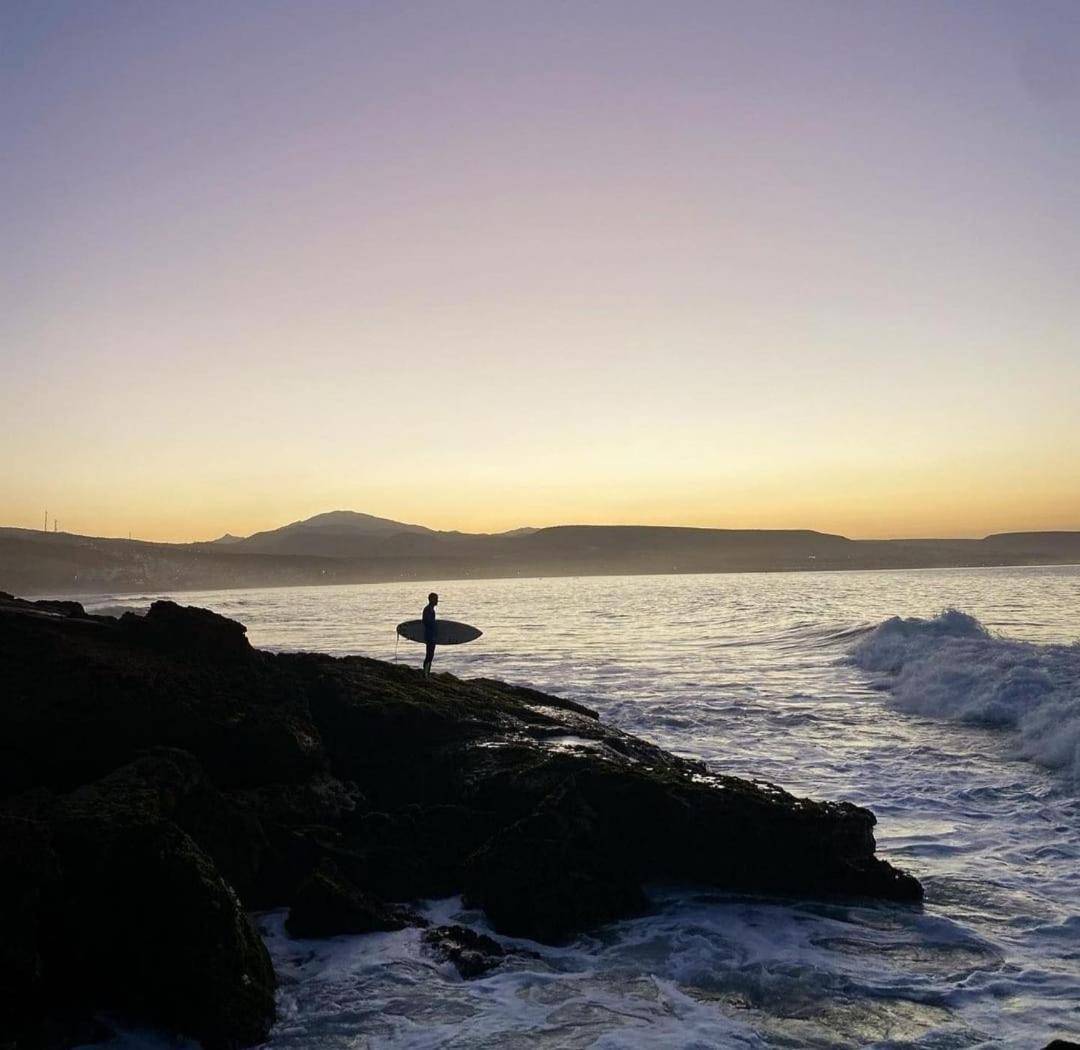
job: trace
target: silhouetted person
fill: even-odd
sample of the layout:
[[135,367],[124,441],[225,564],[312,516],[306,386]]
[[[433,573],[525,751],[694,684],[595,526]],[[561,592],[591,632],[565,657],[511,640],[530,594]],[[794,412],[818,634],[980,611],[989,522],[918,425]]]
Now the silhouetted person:
[[437,593],[431,592],[428,597],[428,603],[422,614],[426,652],[423,667],[425,677],[429,678],[436,645],[436,608],[439,598]]

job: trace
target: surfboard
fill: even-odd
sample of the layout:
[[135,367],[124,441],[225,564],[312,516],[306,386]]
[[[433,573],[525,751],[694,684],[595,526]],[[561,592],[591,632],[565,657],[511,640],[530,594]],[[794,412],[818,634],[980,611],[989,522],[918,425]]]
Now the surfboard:
[[[481,637],[482,631],[470,625],[450,620],[436,619],[436,645],[453,645],[466,643]],[[418,619],[403,622],[397,626],[397,634],[410,641],[421,643],[425,642],[423,621]]]

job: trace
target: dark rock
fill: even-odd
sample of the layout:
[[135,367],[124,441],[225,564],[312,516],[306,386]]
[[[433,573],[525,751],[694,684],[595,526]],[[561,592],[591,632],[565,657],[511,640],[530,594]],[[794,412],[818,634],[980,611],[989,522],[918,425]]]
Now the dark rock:
[[1063,1039],[1054,1039],[1043,1048],[1043,1050],[1080,1050],[1080,1043]]
[[159,646],[188,655],[197,655],[202,659],[224,660],[247,659],[253,652],[246,638],[246,628],[243,624],[202,608],[179,605],[173,601],[160,600],[152,603],[145,615],[126,614],[121,618],[122,626],[139,634]]
[[549,943],[562,943],[581,930],[645,910],[646,900],[636,876],[636,865],[629,862],[624,843],[612,836],[609,829],[571,780],[543,801],[530,816],[502,830],[468,860],[465,878],[465,902],[483,908],[499,932]]
[[[384,677],[369,675],[368,661],[346,660],[336,675],[326,674],[318,680],[309,700],[311,714],[337,775],[356,781],[375,808],[386,810],[406,804],[445,799],[451,792],[455,769],[452,760],[452,745],[483,738],[485,725],[471,721],[468,710],[432,702],[433,696],[423,696],[408,669],[398,667]],[[370,681],[371,690],[357,691],[357,681]],[[340,673],[346,670],[361,672],[356,676]],[[415,760],[424,754],[426,761]]]
[[341,833],[332,827],[320,825],[311,825],[304,827],[272,827],[268,829],[269,851],[262,868],[258,882],[248,894],[247,903],[251,908],[258,909],[286,906],[295,900],[299,888],[312,872],[325,860],[334,859],[341,850]]
[[487,811],[459,805],[422,806],[413,804],[391,813],[377,812],[360,815],[350,823],[336,859],[355,881],[392,900],[447,896],[458,892],[463,884],[465,860],[490,837],[496,825]]
[[197,760],[187,752],[171,748],[155,748],[100,779],[81,786],[57,801],[52,820],[72,833],[102,841],[137,824],[157,824],[169,819],[195,796],[204,791],[213,792],[206,805],[213,805],[217,798]]
[[632,867],[644,881],[692,882],[746,892],[824,895],[873,895],[901,901],[920,901],[921,888],[916,880],[874,859],[873,813],[847,803],[824,803],[795,797],[773,785],[701,773],[684,776],[672,770],[646,770],[635,764],[609,762],[588,764],[578,775],[579,790],[601,817],[610,835],[629,850]]
[[224,788],[239,788],[272,782],[297,783],[323,772],[325,764],[320,737],[310,721],[295,711],[270,707],[225,719],[208,720],[188,731],[182,739],[183,746],[197,754],[218,785]]
[[500,804],[490,791],[523,807],[536,788],[547,786],[552,793],[526,818],[503,828],[467,863],[465,899],[485,909],[499,932],[558,943],[578,930],[639,910],[643,902],[638,886],[644,882],[697,883],[741,891],[821,895],[869,895],[904,901],[921,900],[919,882],[874,857],[873,814],[859,807],[797,799],[778,788],[703,773],[643,766],[611,748],[590,751],[590,761],[559,754],[531,758],[519,749],[504,750],[516,775],[505,776],[487,755],[480,797],[488,806]]
[[409,909],[387,903],[355,886],[332,862],[324,861],[299,887],[286,921],[286,927],[291,936],[302,938],[319,938],[345,934],[359,934],[380,931],[398,930],[410,925],[422,925],[425,921]]
[[[208,846],[203,828],[184,821],[183,826],[206,848],[249,908],[257,910],[289,905],[301,883],[321,861],[341,849],[342,835],[336,826],[348,822],[365,803],[355,785],[325,776],[316,776],[307,782],[283,784],[275,783],[229,792],[224,796],[225,808],[211,816],[217,826],[211,824],[212,844]],[[241,830],[229,832],[239,821]]]
[[313,823],[328,825],[344,825],[361,818],[367,810],[366,800],[354,782],[344,781],[330,775],[314,775],[309,779],[296,783],[265,783],[233,792],[231,796],[237,805],[258,816],[260,820],[287,827],[301,826]]
[[0,1046],[6,1037],[38,1022],[47,1004],[45,959],[50,947],[49,913],[60,887],[60,869],[47,828],[40,821],[0,813],[0,991]]
[[51,1010],[17,1032],[10,1041],[5,1042],[4,1036],[0,1033],[0,1046],[7,1050],[69,1050],[73,1047],[91,1046],[107,1042],[115,1038],[116,1034],[104,1021],[84,1010],[61,1008]]
[[78,849],[95,848],[131,826],[173,822],[190,834],[233,887],[253,888],[264,875],[270,846],[260,821],[217,790],[193,755],[175,748],[154,748],[97,781],[74,790],[54,806],[51,818],[64,841],[73,841]]
[[297,671],[249,648],[242,635],[236,635],[246,658],[215,660],[193,643],[186,648],[172,644],[160,621],[148,627],[149,618],[134,618],[130,627],[112,619],[63,618],[0,607],[0,662],[8,695],[0,709],[0,795],[42,784],[63,791],[99,777],[151,747],[166,745],[192,751],[219,787],[239,787],[275,782],[298,782],[322,771],[327,760],[303,699],[306,683]]
[[[65,796],[42,795],[29,802],[8,803],[15,811],[36,808],[38,820],[7,816],[3,826],[19,828],[23,841],[30,835],[34,849],[19,854],[30,859],[37,896],[21,896],[34,927],[3,917],[4,942],[18,945],[20,960],[33,959],[29,951],[35,937],[42,957],[32,975],[45,1005],[92,1004],[116,1009],[197,1038],[209,1047],[242,1047],[264,1039],[274,1016],[274,977],[268,954],[230,886],[220,876],[212,861],[173,820],[206,787],[199,766],[189,754],[163,749]],[[41,870],[49,862],[58,874]]]
[[464,979],[480,977],[503,963],[507,955],[506,950],[491,937],[458,925],[442,925],[425,930],[422,938],[438,958],[452,963]]
[[73,601],[55,600],[47,600],[29,601],[18,598],[6,592],[0,591],[0,608],[6,607],[14,611],[40,615],[50,615],[64,617],[88,617],[81,603]]
[[82,930],[87,968],[103,999],[124,1011],[199,1039],[208,1048],[246,1047],[265,1039],[275,1016],[275,980],[270,957],[231,888],[221,879],[209,858],[176,825],[135,828],[115,844],[115,863],[106,865],[97,886],[97,913]]

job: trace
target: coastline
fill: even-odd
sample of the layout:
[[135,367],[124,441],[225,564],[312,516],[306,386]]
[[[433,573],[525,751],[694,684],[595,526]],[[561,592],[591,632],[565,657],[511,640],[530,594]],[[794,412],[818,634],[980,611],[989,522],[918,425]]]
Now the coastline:
[[732,573],[823,572],[1047,566],[1080,563],[1080,532],[1005,534],[974,540],[855,540],[811,531],[721,530],[626,526],[560,526],[517,536],[471,536],[433,533],[417,536],[398,532],[328,535],[319,530],[294,532],[290,526],[266,538],[258,536],[228,544],[169,544],[0,528],[0,588],[25,595],[171,593],[265,587],[476,580]]
[[[211,613],[159,601],[147,617],[92,617],[75,604],[8,601],[0,612],[2,669],[16,688],[4,714],[10,759],[4,766],[3,849],[17,890],[6,898],[5,928],[22,930],[9,980],[23,983],[20,1025],[34,1025],[64,1005],[86,1019],[106,1003],[218,1046],[244,1046],[263,1038],[273,1017],[273,972],[242,911],[285,906],[300,932],[357,932],[417,924],[409,900],[458,893],[484,911],[496,932],[551,943],[649,907],[643,886],[658,882],[800,896],[864,896],[915,903],[922,896],[918,882],[874,856],[873,814],[857,805],[800,800],[777,787],[708,773],[706,768],[604,724],[586,707],[531,689],[439,674],[426,686],[414,670],[362,658],[263,653],[248,646],[242,625]],[[186,928],[205,914],[225,917],[212,946],[188,944]],[[172,986],[185,990],[180,1004],[139,978],[140,968],[164,969]],[[189,917],[178,929],[155,922],[165,900]],[[452,955],[477,949],[453,930],[437,949]],[[94,895],[97,905],[84,914],[64,886]],[[110,888],[140,886],[134,906]],[[40,878],[42,870],[58,871],[59,881]],[[102,961],[100,937],[113,943]]]
[[[707,576],[752,575],[756,576],[825,574],[834,575],[870,573],[923,572],[938,572],[1009,569],[1054,569],[1080,567],[1080,560],[1057,562],[1016,562],[911,566],[827,567],[697,570],[658,572],[648,571],[611,572],[607,571],[566,573],[502,575],[414,576],[350,581],[313,580],[309,582],[256,584],[225,584],[210,586],[137,587],[108,589],[20,591],[25,598],[40,601],[57,601],[72,600],[86,603],[91,600],[104,600],[111,597],[128,598],[149,591],[157,591],[157,597],[169,594],[183,595],[204,593],[210,591],[287,590],[309,588],[344,588],[416,583],[420,585],[462,582],[531,581],[554,579],[580,579],[597,580],[630,577]],[[156,600],[147,596],[147,601]]]

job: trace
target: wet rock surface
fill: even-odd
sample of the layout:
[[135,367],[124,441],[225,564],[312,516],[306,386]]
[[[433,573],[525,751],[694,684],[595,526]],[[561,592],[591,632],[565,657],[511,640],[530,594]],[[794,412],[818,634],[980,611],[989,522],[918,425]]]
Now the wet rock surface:
[[332,860],[325,860],[298,886],[286,922],[286,929],[292,937],[319,938],[338,935],[398,930],[411,925],[426,925],[426,921],[406,906],[389,904],[376,896],[357,887]]
[[643,912],[647,906],[633,852],[585,797],[572,776],[567,783],[555,789],[524,818],[500,830],[468,859],[465,882],[465,904],[484,908],[498,932],[554,944],[567,941],[578,931],[616,918]]
[[[720,776],[602,723],[583,705],[489,680],[463,681],[357,657],[265,653],[250,648],[242,626],[212,613],[159,601],[145,617],[88,617],[75,602],[23,602],[0,594],[0,983],[0,1045],[40,1045],[43,1030],[77,1030],[101,1008],[118,1010],[219,1047],[252,1045],[264,1038],[274,1018],[273,975],[268,957],[243,909],[290,907],[289,931],[304,938],[402,927],[419,921],[403,902],[458,893],[483,910],[499,933],[551,942],[649,907],[641,885],[652,881],[692,883],[746,892],[921,899],[918,881],[874,857],[873,814],[851,805],[798,799],[771,785]],[[428,932],[430,948],[472,976],[501,957],[483,935]]]
[[482,976],[502,964],[510,953],[491,937],[458,925],[441,925],[424,931],[423,940],[437,958],[452,963],[463,978],[470,979]]

